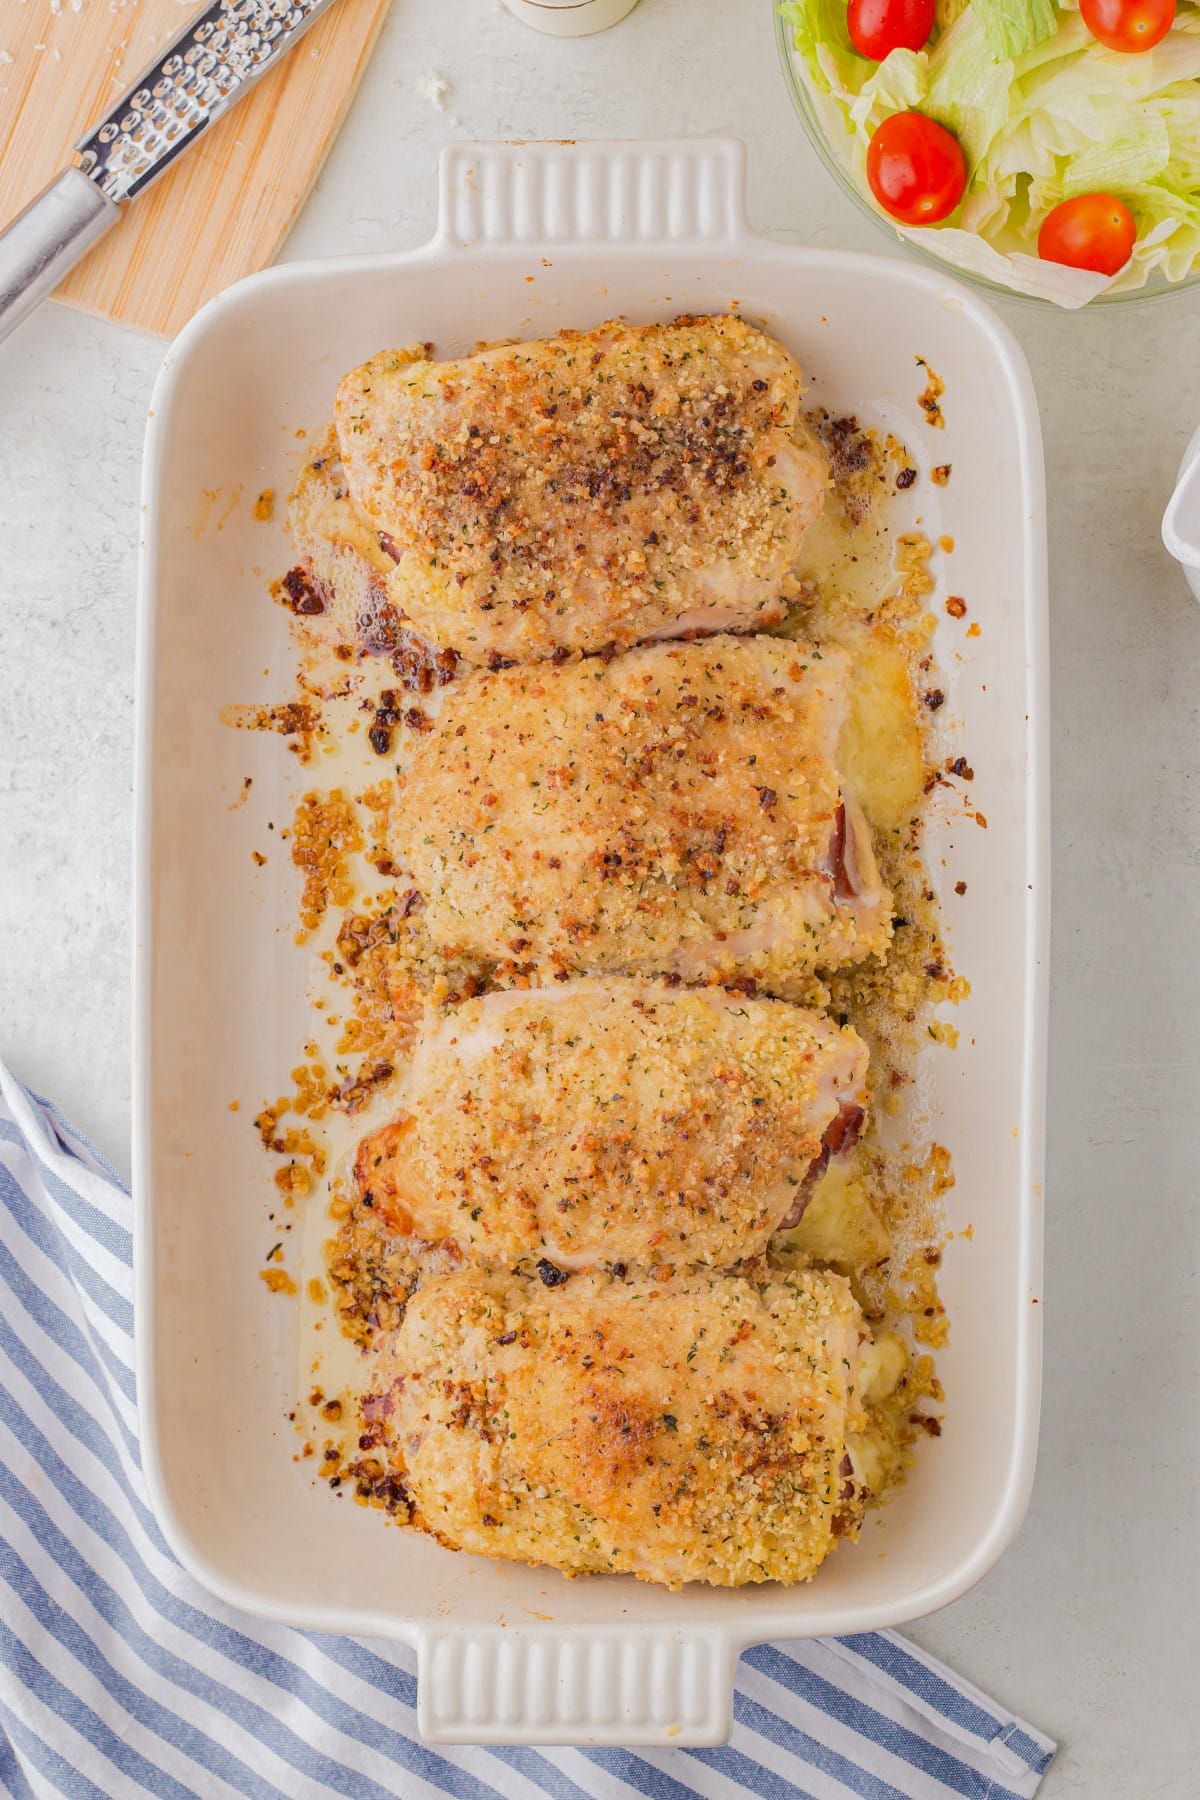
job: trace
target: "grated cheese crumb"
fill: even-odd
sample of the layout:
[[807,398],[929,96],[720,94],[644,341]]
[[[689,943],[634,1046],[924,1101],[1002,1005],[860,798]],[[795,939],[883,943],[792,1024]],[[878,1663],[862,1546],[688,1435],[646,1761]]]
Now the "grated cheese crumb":
[[445,111],[445,101],[450,89],[450,83],[447,77],[434,70],[423,70],[417,79],[417,87],[419,92],[436,111]]

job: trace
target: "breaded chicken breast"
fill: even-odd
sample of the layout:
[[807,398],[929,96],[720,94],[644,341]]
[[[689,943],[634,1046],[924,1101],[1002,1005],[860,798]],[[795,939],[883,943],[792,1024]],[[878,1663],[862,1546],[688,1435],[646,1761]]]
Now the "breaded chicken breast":
[[413,1521],[453,1548],[553,1566],[567,1573],[626,1571],[673,1588],[692,1580],[724,1586],[808,1580],[839,1538],[856,1532],[866,1496],[853,1471],[852,1436],[868,1423],[860,1388],[860,1349],[867,1331],[846,1279],[793,1261],[751,1277],[698,1272],[620,1277],[579,1273],[551,1287],[532,1277],[468,1268],[423,1286],[411,1300],[402,1327],[381,1349],[362,1414],[376,1445],[391,1456],[413,1505]]
[[802,995],[805,976],[883,951],[890,936],[890,898],[882,886],[866,821],[839,779],[836,757],[846,706],[846,653],[767,637],[648,646],[617,657],[470,674],[451,685],[433,730],[421,740],[391,818],[392,859],[409,870],[425,901],[424,924],[435,944],[448,952],[570,970],[676,974],[689,982],[752,980],[771,993]]
[[547,657],[558,650],[594,650],[662,635],[740,629],[779,621],[781,594],[805,533],[821,509],[828,480],[825,458],[802,420],[800,368],[781,345],[733,315],[637,327],[611,322],[592,330],[492,349],[444,363],[413,359],[412,351],[384,351],[345,377],[337,394],[336,423],[350,496],[372,523],[392,567],[387,598],[418,635],[479,663]]
[[831,1152],[850,1148],[864,1120],[867,1049],[855,1032],[785,1002],[611,977],[575,980],[554,988],[494,992],[429,1017],[418,1040],[400,1118],[362,1142],[356,1164],[357,1185],[394,1227],[433,1242],[453,1240],[467,1253],[505,1263],[540,1258],[563,1270],[595,1262],[729,1264],[764,1251],[771,1233],[796,1222]]

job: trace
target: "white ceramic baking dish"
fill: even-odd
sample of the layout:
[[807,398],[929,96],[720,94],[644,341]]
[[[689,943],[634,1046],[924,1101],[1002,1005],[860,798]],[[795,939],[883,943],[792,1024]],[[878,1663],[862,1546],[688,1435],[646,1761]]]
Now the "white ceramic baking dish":
[[[416,252],[281,267],[237,285],[200,313],[165,356],[147,436],[140,602],[136,1114],[138,1368],[145,1466],[160,1523],[179,1558],[216,1594],[253,1612],[325,1631],[402,1637],[419,1649],[420,1729],[433,1741],[710,1745],[729,1733],[734,1659],[743,1646],[770,1638],[856,1632],[906,1621],[955,1599],[991,1568],[1019,1525],[1033,1473],[1039,1396],[1042,1153],[1047,930],[1046,609],[1042,465],[1035,402],[1020,349],[986,306],[951,280],[907,262],[785,247],[752,234],[743,218],[741,145],[694,143],[454,146],[443,154],[438,235]],[[291,664],[284,613],[267,601],[265,582],[288,565],[283,527],[252,518],[254,495],[289,481],[300,431],[322,421],[340,374],[381,346],[432,338],[449,355],[481,339],[589,325],[618,312],[640,320],[736,305],[782,337],[811,373],[813,400],[889,427],[908,444],[920,469],[950,462],[952,481],[912,490],[926,532],[954,537],[953,554],[935,560],[940,591],[965,595],[980,636],[944,616],[938,635],[946,736],[974,765],[973,801],[987,829],[950,803],[935,807],[929,861],[947,913],[955,966],[971,980],[957,1050],[929,1047],[921,1098],[954,1158],[950,1243],[941,1280],[954,1331],[939,1364],[946,1391],[944,1435],[922,1446],[908,1486],[804,1588],[668,1593],[625,1578],[578,1579],[456,1555],[331,1495],[295,1457],[296,1309],[259,1280],[273,1186],[249,1118],[257,1099],[281,1092],[309,1029],[303,956],[291,943],[297,890],[279,833],[306,778],[276,738],[222,727],[222,705],[287,697]],[[924,355],[945,381],[944,430],[930,430],[917,399],[926,378],[913,358]]]

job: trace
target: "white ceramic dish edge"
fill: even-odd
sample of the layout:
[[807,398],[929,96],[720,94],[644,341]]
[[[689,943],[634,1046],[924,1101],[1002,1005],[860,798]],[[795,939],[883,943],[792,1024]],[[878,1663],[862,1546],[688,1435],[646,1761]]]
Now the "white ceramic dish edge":
[[[730,1727],[733,1666],[740,1649],[768,1638],[854,1632],[903,1622],[958,1598],[993,1566],[1021,1522],[1034,1470],[1040,1373],[1041,1223],[1048,927],[1047,654],[1044,500],[1036,409],[1027,368],[1015,342],[986,306],[951,280],[905,262],[785,249],[750,233],[742,212],[743,147],[720,139],[679,144],[451,146],[443,156],[441,224],[432,244],[409,254],[280,267],[236,286],[199,313],[167,354],[150,409],[143,494],[137,682],[134,1144],[138,1373],[144,1466],[154,1509],[175,1555],[213,1593],[248,1611],[309,1628],[407,1639],[419,1649],[419,1729],[431,1741],[703,1745],[724,1741]],[[577,317],[596,317],[597,293],[611,311],[645,309],[667,284],[685,305],[687,281],[661,275],[660,264],[705,265],[708,290],[742,282],[749,263],[784,265],[807,279],[891,289],[894,299],[973,331],[1011,400],[1020,505],[1020,558],[1010,573],[1019,585],[1023,759],[1010,778],[1019,791],[1022,865],[1020,1043],[1011,1071],[1019,1087],[1015,1181],[1011,1340],[1012,1432],[977,1540],[934,1578],[889,1583],[876,1603],[824,1588],[669,1596],[624,1582],[576,1583],[552,1602],[566,1617],[529,1617],[532,1607],[463,1604],[452,1571],[437,1592],[407,1586],[405,1606],[362,1597],[341,1604],[283,1581],[254,1583],[202,1539],[165,1445],[174,1401],[159,1367],[170,1333],[162,1234],[172,1187],[160,1179],[164,1120],[156,1115],[155,1001],[164,966],[156,960],[164,813],[159,645],[168,570],[182,540],[165,527],[182,376],[234,309],[270,306],[305,283],[384,281],[435,263],[453,274],[521,259],[534,269],[547,251],[593,295]],[[650,298],[597,279],[597,257],[615,263],[618,253],[645,261]],[[499,1570],[518,1596],[529,1571]],[[497,1576],[496,1564],[477,1576],[481,1590]]]
[[1164,514],[1162,525],[1162,539],[1169,553],[1177,560],[1194,596],[1200,600],[1200,428],[1190,440],[1182,458],[1175,487]]

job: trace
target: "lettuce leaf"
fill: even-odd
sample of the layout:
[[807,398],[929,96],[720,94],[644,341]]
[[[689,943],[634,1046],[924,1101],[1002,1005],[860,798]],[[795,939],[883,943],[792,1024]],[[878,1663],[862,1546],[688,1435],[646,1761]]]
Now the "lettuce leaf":
[[1155,113],[1143,111],[1132,115],[1119,131],[1106,141],[1092,146],[1068,158],[1063,169],[1061,184],[1064,197],[1096,192],[1121,194],[1140,184],[1152,181],[1166,170],[1171,158],[1169,134],[1164,120]]
[[999,61],[1015,58],[1054,36],[1058,27],[1058,16],[1052,0],[973,0],[972,9],[980,21],[983,31],[994,57]]
[[1024,253],[1002,254],[973,232],[943,227],[904,228],[902,236],[967,273],[978,276],[1025,295],[1049,300],[1072,311],[1085,305],[1109,285],[1107,277],[1046,262]]
[[785,0],[779,11],[792,28],[795,48],[806,64],[810,75],[827,92],[856,93],[877,66],[857,54],[850,39],[847,24],[847,7],[842,0]]
[[1169,161],[1171,180],[1185,191],[1200,190],[1200,86],[1188,87],[1182,85],[1170,89],[1159,99],[1152,103],[1153,110],[1166,126],[1170,150]]
[[936,0],[935,15],[936,28],[940,32],[946,31],[966,9],[971,0]]
[[896,112],[922,108],[926,100],[928,81],[928,59],[926,53],[897,48],[881,63],[849,104],[849,117],[855,128],[868,141],[882,119]]
[[974,0],[928,53],[928,84],[924,110],[959,137],[971,171],[977,166],[1008,117],[1013,73],[1011,61],[997,61],[989,44]]

